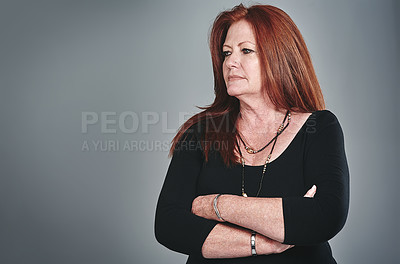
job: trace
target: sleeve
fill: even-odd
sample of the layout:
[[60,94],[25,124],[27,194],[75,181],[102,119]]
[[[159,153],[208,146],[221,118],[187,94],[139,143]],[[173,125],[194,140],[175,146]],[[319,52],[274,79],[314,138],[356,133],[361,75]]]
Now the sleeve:
[[325,242],[335,236],[343,227],[347,218],[349,203],[349,172],[345,153],[343,132],[339,123],[332,113],[332,119],[328,125],[316,132],[313,139],[305,152],[304,161],[304,172],[306,191],[314,184],[318,187],[314,198],[294,197],[285,197],[282,199],[283,207],[285,234],[284,243],[296,245],[307,245]]
[[157,204],[155,220],[155,234],[157,241],[166,247],[174,251],[189,255],[201,255],[202,246],[208,235],[218,222],[210,220],[191,214],[191,208],[192,202],[196,196],[196,187],[197,179],[203,163],[203,154],[200,144],[195,133],[188,132],[184,134],[183,139],[187,135],[186,139],[180,141],[175,150],[169,166],[165,180]]

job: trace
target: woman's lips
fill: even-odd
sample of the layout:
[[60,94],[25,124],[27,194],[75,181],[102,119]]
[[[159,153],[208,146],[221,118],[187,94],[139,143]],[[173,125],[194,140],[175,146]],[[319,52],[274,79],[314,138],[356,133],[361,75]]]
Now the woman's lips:
[[228,81],[233,81],[246,79],[244,77],[236,75],[229,75],[228,77]]

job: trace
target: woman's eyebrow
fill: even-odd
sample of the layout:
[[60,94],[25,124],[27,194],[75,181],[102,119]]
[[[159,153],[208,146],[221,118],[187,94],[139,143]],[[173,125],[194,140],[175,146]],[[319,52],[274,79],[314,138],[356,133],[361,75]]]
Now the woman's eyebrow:
[[[239,43],[238,46],[243,45],[241,44],[247,43],[251,44],[255,46],[255,44],[253,42],[249,41],[243,41]],[[233,48],[231,46],[227,44],[223,44],[223,47]]]
[[252,42],[250,41],[243,41],[238,44],[239,46],[245,43],[250,43],[248,44],[256,45]]

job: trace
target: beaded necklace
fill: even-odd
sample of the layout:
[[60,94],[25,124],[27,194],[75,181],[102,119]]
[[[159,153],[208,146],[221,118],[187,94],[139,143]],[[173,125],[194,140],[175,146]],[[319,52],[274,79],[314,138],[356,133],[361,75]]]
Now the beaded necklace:
[[[246,150],[249,154],[255,154],[263,150],[269,145],[273,142],[274,142],[270,152],[264,164],[262,174],[260,181],[258,190],[255,197],[258,197],[261,190],[263,181],[267,167],[271,158],[272,153],[276,143],[277,139],[282,132],[286,129],[290,122],[291,118],[291,114],[288,109],[282,122],[277,131],[277,133],[275,137],[270,141],[262,148],[258,150],[254,150],[253,148],[247,146],[244,142],[239,133],[238,134],[240,139],[244,146]],[[237,147],[240,155],[242,167],[242,184],[241,189],[243,198],[244,197],[248,197],[248,196],[245,191],[245,163],[238,141],[236,140]],[[285,122],[287,118],[288,120],[286,125],[284,125]]]

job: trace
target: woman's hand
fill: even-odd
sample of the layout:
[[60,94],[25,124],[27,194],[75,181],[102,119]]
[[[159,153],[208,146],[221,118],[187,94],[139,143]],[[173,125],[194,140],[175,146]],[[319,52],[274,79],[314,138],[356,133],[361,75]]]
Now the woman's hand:
[[295,246],[291,245],[283,244],[279,242],[264,236],[257,234],[256,237],[256,246],[257,254],[264,255],[274,254],[278,254],[283,252]]
[[313,198],[315,194],[317,189],[316,185],[313,185],[307,192],[304,196],[305,197],[309,198]]

